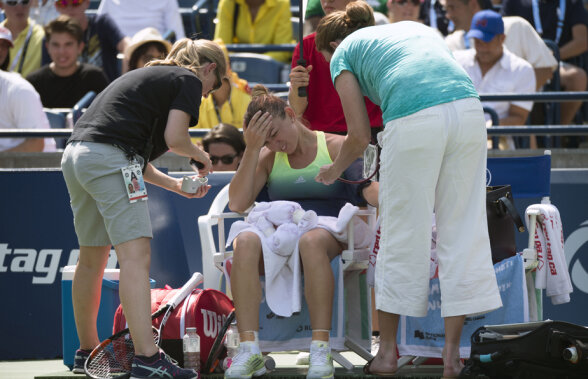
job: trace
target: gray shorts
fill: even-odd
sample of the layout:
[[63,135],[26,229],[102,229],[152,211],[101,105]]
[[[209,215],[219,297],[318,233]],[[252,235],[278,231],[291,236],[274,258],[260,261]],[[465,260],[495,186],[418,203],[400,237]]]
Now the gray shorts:
[[[138,201],[130,204],[121,172],[121,168],[129,165],[129,161],[122,150],[109,144],[77,141],[67,145],[62,157],[61,166],[71,201],[70,202],[74,217],[74,225],[80,246],[99,246],[116,245],[142,237],[152,238],[152,232],[147,201]],[[139,164],[142,164],[142,158],[138,157]]]

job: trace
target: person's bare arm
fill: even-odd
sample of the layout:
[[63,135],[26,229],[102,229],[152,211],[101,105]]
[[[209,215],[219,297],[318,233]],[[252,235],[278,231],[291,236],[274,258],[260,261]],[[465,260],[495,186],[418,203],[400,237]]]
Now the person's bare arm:
[[165,174],[157,169],[150,163],[148,163],[145,170],[143,177],[145,181],[152,184],[181,195],[188,198],[200,198],[206,195],[211,186],[209,185],[199,187],[196,193],[187,193],[181,190],[182,184],[182,178],[175,178]]
[[165,140],[168,147],[171,151],[179,155],[191,158],[201,163],[205,166],[199,170],[199,174],[204,176],[212,171],[212,164],[208,156],[208,154],[192,143],[190,138],[188,128],[189,130],[190,115],[186,112],[175,109],[171,109],[169,113],[164,135]]
[[43,151],[44,147],[44,138],[28,138],[18,145],[3,151],[8,152],[39,152]]
[[572,27],[572,39],[564,45],[560,47],[560,56],[561,60],[564,60],[580,55],[588,50],[588,29],[586,25],[582,24],[577,24]]
[[542,67],[540,68],[534,68],[535,75],[536,79],[536,89],[539,90],[543,87],[543,85],[553,77],[553,70],[549,67]]
[[355,76],[349,71],[346,70],[341,72],[335,81],[335,87],[340,97],[348,129],[348,133],[339,153],[337,157],[332,164],[321,167],[320,171],[314,180],[326,184],[332,184],[354,160],[360,156],[366,148],[371,139],[370,123],[365,105],[365,101],[358,82]]
[[511,104],[509,108],[508,116],[500,119],[499,126],[515,125],[524,125],[526,122],[529,112],[529,111],[525,109],[515,105]]
[[244,128],[244,138],[246,143],[246,147],[242,159],[236,172],[231,181],[229,189],[229,209],[235,212],[241,213],[245,211],[254,203],[255,199],[267,181],[268,176],[268,172],[263,165],[265,161],[263,157],[269,155],[269,150],[262,151],[265,144],[268,132],[271,126],[272,116],[268,113],[262,113],[259,110],[251,119],[247,128]]

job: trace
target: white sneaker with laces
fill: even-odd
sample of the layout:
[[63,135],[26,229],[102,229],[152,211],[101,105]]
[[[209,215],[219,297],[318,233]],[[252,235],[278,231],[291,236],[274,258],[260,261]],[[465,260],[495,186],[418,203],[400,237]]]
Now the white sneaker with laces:
[[229,368],[225,371],[224,378],[227,379],[233,379],[250,378],[253,376],[260,376],[266,373],[266,369],[263,358],[259,351],[259,347],[252,342],[241,342],[237,354],[232,358],[232,362]]
[[330,379],[334,378],[334,367],[329,342],[324,341],[312,340],[310,348],[310,356],[309,369],[307,375],[307,379]]

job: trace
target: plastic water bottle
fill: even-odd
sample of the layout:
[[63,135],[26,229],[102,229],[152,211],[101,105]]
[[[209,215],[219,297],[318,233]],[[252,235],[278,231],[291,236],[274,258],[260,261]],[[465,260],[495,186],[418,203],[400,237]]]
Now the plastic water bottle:
[[224,342],[227,352],[227,357],[223,361],[223,369],[226,370],[231,364],[233,357],[237,354],[240,340],[238,331],[236,321],[233,321],[226,333],[226,336]]
[[196,370],[198,373],[200,370],[200,338],[198,335],[195,327],[186,328],[186,333],[183,337],[183,348],[184,364],[184,368]]

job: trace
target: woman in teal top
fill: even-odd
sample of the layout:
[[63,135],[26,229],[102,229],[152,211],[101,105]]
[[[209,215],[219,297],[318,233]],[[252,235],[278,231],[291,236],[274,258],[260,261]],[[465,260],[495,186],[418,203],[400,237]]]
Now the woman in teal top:
[[316,181],[330,185],[365,148],[370,139],[369,123],[363,100],[366,95],[382,109],[385,128],[377,137],[382,149],[380,160],[380,192],[381,240],[375,275],[375,292],[381,339],[378,355],[364,367],[367,373],[390,374],[397,370],[396,341],[399,315],[422,317],[427,314],[430,257],[431,215],[435,212],[437,232],[437,249],[442,300],[441,313],[445,323],[445,346],[440,354],[444,360],[444,377],[457,377],[461,369],[459,346],[465,315],[490,311],[502,305],[492,264],[485,209],[486,131],[481,103],[468,76],[455,61],[442,39],[428,27],[409,21],[374,27],[373,11],[364,1],[349,3],[344,11],[335,12],[322,19],[318,26],[316,40],[317,48],[330,63],[331,76],[342,103],[349,132],[334,163],[322,167]]
[[[363,198],[371,204],[377,205],[378,183],[359,187],[340,183],[332,187],[313,181],[321,166],[331,163],[338,153],[344,138],[343,136],[312,131],[297,120],[295,113],[284,100],[269,94],[264,86],[257,85],[252,92],[252,98],[244,118],[244,135],[246,147],[243,157],[229,187],[229,207],[232,211],[243,212],[252,205],[262,190],[266,185],[270,200],[290,200],[298,202],[304,210],[314,210],[320,215],[336,215],[345,202],[356,202],[358,189]],[[334,281],[330,261],[342,252],[343,247],[328,230],[317,228],[304,233],[299,239],[299,248],[304,274],[305,288],[313,288],[305,294],[312,326],[311,363],[307,378],[332,378],[334,371],[329,348],[329,333],[331,322]],[[260,239],[255,233],[240,233],[235,242],[231,278],[231,287],[240,334],[239,352],[225,374],[225,378],[240,378],[262,375],[265,371],[257,340],[259,309],[262,294],[259,276],[262,262],[262,247]],[[356,174],[350,170],[346,170],[346,178],[354,180],[361,179],[361,167]]]

